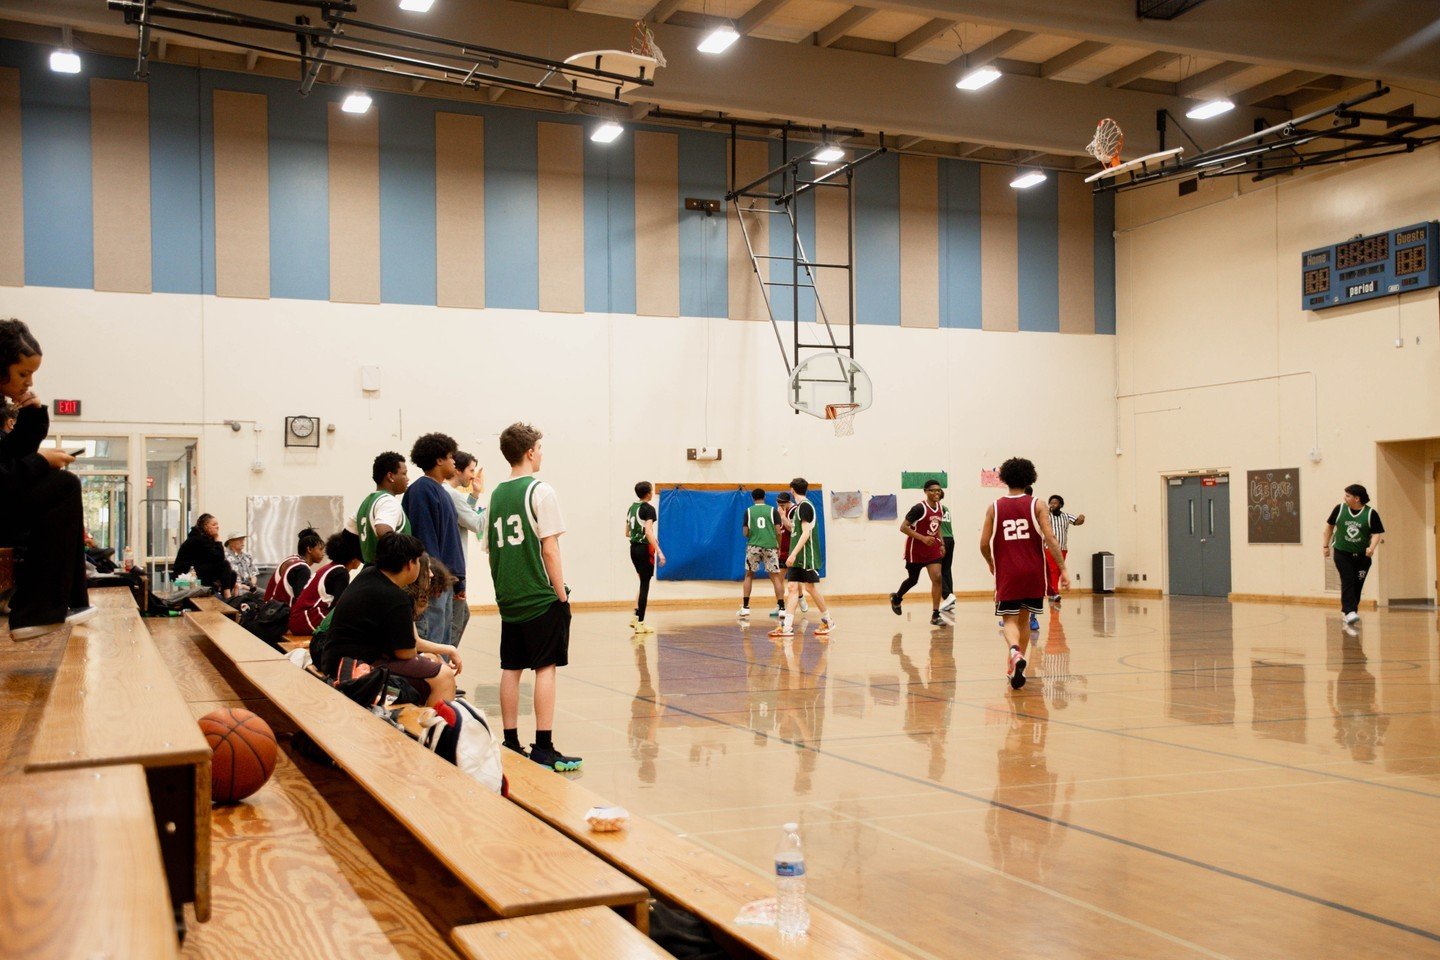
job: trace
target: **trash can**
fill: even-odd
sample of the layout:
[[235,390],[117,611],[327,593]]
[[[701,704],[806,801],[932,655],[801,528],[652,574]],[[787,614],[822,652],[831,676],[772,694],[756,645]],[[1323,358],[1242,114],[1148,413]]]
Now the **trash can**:
[[1092,591],[1096,594],[1114,593],[1116,587],[1116,578],[1113,552],[1103,551],[1092,554]]

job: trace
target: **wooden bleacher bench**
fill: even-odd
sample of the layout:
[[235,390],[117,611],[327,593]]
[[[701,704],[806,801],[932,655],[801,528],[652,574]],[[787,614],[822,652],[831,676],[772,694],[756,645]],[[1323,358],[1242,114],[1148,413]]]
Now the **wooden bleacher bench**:
[[198,611],[220,614],[233,619],[238,619],[240,611],[219,597],[212,594],[208,596],[197,596],[188,598],[188,602],[194,606]]
[[185,612],[185,619],[202,631],[225,655],[228,659],[237,664],[258,660],[284,660],[284,654],[276,650],[263,640],[223,614],[208,612]]
[[[621,908],[642,931],[648,924],[646,888],[576,845],[381,720],[366,713],[338,691],[284,660],[256,659],[235,662],[240,672],[321,747],[331,758],[411,832],[499,917],[510,917],[596,905]],[[195,621],[213,637],[229,628],[244,630],[226,620],[202,622],[198,614]]]
[[8,960],[61,957],[105,957],[117,960],[164,960],[178,956],[176,929],[143,769],[132,764],[98,768],[17,775],[0,781],[0,905],[0,950]]
[[783,941],[773,926],[744,925],[733,922],[741,907],[749,901],[774,895],[773,880],[767,875],[745,869],[641,817],[631,817],[627,829],[619,832],[594,833],[583,819],[588,808],[610,803],[577,782],[558,775],[511,751],[502,751],[505,770],[510,783],[510,799],[649,888],[657,898],[693,913],[758,956],[772,958],[822,957],[831,958],[902,958],[908,955],[811,903],[811,928],[802,945]]
[[101,610],[89,621],[71,629],[26,759],[27,772],[139,764],[144,769],[173,904],[194,903],[198,920],[210,918],[209,865],[210,861],[211,751],[126,590],[97,591],[93,601]]
[[450,936],[462,955],[470,960],[556,960],[560,958],[584,958],[588,960],[659,960],[673,956],[610,910],[600,906],[473,924],[455,928]]

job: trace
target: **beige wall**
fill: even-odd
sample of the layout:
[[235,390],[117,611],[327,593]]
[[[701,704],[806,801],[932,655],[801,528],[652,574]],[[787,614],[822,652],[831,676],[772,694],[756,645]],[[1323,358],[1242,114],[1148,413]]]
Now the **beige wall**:
[[[632,598],[635,577],[618,533],[635,481],[752,483],[806,476],[830,489],[901,494],[904,506],[920,497],[898,489],[901,470],[949,469],[959,551],[954,569],[959,590],[983,590],[992,584],[977,547],[979,519],[995,491],[979,486],[979,470],[1020,452],[1037,460],[1044,490],[1059,489],[1089,519],[1071,538],[1075,555],[1115,547],[1115,457],[1093,437],[1106,435],[1112,416],[1112,339],[1044,334],[998,336],[977,331],[861,327],[857,354],[876,382],[876,404],[858,417],[855,438],[836,439],[831,423],[792,414],[784,405],[783,370],[770,326],[715,319],[639,317],[165,295],[136,296],[28,286],[0,289],[0,314],[30,319],[48,358],[37,385],[43,397],[80,397],[96,423],[66,422],[67,434],[122,435],[149,429],[159,436],[199,436],[199,505],[228,527],[242,524],[248,495],[343,495],[351,510],[368,491],[371,458],[387,448],[407,452],[418,434],[441,429],[477,455],[491,485],[508,474],[495,443],[500,429],[519,418],[535,423],[546,435],[545,475],[558,489],[568,529],[563,541],[567,578],[584,601]],[[829,592],[886,594],[904,574],[896,522],[828,521]],[[128,348],[165,376],[117,375],[113,355],[94,350],[94,331],[103,324],[126,330]],[[283,416],[316,413],[327,427],[319,451],[283,448]],[[739,584],[660,582],[652,598],[734,596]],[[395,350],[395,331],[416,329],[440,344],[507,344],[505,349]],[[707,441],[725,455],[715,464],[687,463],[684,449]],[[359,367],[380,365],[383,389],[370,396],[359,390]],[[1004,416],[977,415],[1002,391],[1013,397]],[[324,351],[272,349],[298,333]],[[1037,389],[1014,390],[1010,372],[1023,364]],[[636,377],[635,345],[659,361]],[[225,418],[260,422],[262,432],[228,430]],[[490,597],[484,572],[470,595],[479,604]],[[1089,583],[1088,560],[1073,565]],[[1060,397],[1067,415],[1052,415]]]
[[[1249,545],[1245,539],[1243,483],[1232,483],[1232,587],[1235,592],[1311,596],[1324,593],[1323,522],[1347,483],[1366,483],[1388,526],[1415,517],[1402,501],[1425,494],[1407,489],[1393,510],[1379,494],[1402,482],[1398,474],[1382,475],[1378,442],[1440,437],[1440,300],[1435,289],[1310,314],[1299,307],[1301,251],[1353,236],[1440,217],[1440,147],[1260,185],[1218,180],[1182,201],[1165,185],[1121,194],[1117,203],[1117,403],[1114,429],[1119,483],[1118,573],[1145,572],[1153,586],[1166,584],[1163,473],[1197,468],[1222,467],[1241,480],[1246,469],[1299,465],[1302,479],[1302,545]],[[1398,575],[1391,565],[1419,563],[1422,550],[1407,533],[1387,541],[1377,564],[1378,585],[1366,591],[1370,598],[1416,597],[1418,576]],[[1308,458],[1317,436],[1320,462]],[[1257,382],[1210,386],[1253,377]]]

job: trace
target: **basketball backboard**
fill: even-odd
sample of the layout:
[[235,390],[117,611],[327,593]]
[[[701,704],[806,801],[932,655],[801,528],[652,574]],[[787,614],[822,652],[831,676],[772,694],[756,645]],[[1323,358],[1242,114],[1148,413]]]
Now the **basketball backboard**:
[[827,416],[827,407],[839,404],[858,404],[857,413],[869,408],[873,401],[873,383],[864,368],[853,357],[837,352],[825,352],[811,355],[795,367],[789,379],[787,400],[794,410],[822,419],[834,419],[833,415]]

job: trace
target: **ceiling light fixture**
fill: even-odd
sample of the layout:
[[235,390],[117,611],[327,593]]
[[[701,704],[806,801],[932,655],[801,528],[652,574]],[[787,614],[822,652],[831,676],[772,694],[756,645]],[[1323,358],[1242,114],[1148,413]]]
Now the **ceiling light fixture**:
[[81,58],[70,49],[56,49],[50,54],[49,65],[52,70],[60,73],[75,74],[80,72],[82,68]]
[[607,121],[596,129],[591,136],[591,140],[599,143],[609,143],[614,141],[622,134],[624,130],[623,126],[613,121]]
[[433,5],[434,0],[399,0],[399,8],[405,11],[423,13],[429,11]]
[[1188,110],[1186,114],[1187,118],[1199,120],[1209,119],[1233,110],[1236,104],[1227,99],[1218,99],[1204,102]]
[[717,27],[704,37],[697,48],[701,53],[717,54],[723,52],[739,39],[739,34],[732,24],[726,23]]
[[342,111],[353,114],[363,114],[369,111],[373,101],[367,93],[356,91],[346,96],[341,106]]
[[827,164],[838,161],[844,158],[844,151],[836,146],[830,145],[826,145],[811,158],[811,162],[815,164]]
[[978,90],[992,83],[1001,77],[1001,71],[992,65],[985,65],[968,71],[957,81],[956,88],[969,91]]
[[1011,181],[1009,185],[1013,188],[1018,189],[1025,189],[1036,185],[1043,182],[1047,179],[1047,175],[1043,171],[1035,170],[1021,172],[1016,178]]

